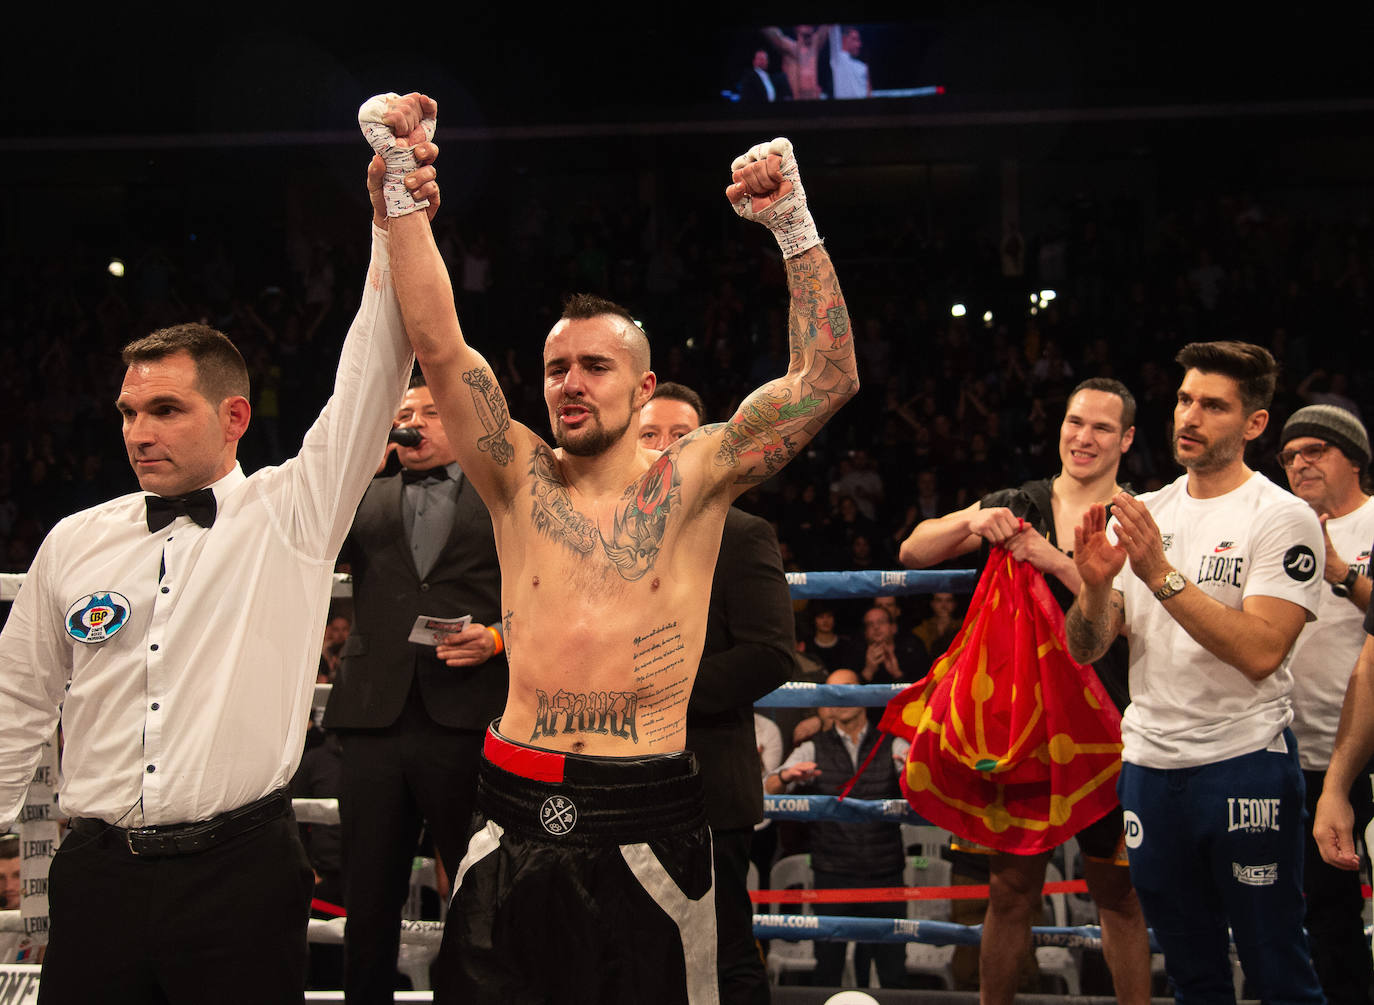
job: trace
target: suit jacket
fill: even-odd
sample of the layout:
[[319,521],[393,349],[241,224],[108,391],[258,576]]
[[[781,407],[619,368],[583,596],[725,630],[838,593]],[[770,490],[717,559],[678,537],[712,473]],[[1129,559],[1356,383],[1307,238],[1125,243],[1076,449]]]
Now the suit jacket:
[[698,758],[704,787],[708,822],[713,829],[748,828],[762,819],[762,771],[753,727],[753,702],[789,680],[794,667],[795,635],[791,598],[782,567],[776,535],[768,522],[731,506],[727,516],[713,580],[704,651],[688,709],[686,745]]
[[401,713],[412,685],[417,686],[426,712],[436,722],[447,727],[482,730],[501,713],[506,697],[509,673],[504,654],[476,667],[449,667],[436,657],[434,648],[406,640],[418,614],[449,617],[471,614],[474,624],[492,625],[500,621],[500,576],[490,514],[467,478],[461,480],[454,523],[447,541],[429,574],[422,580],[416,570],[404,526],[402,478],[398,476],[375,479],[362,500],[341,556],[352,565],[355,625],[343,650],[338,676],[325,711],[324,726],[331,729],[380,728],[393,724]]
[[[742,103],[757,104],[768,104],[767,92],[756,71],[751,68],[744,73],[737,87]],[[790,84],[782,73],[769,73],[769,78],[774,88],[776,103],[792,99]]]

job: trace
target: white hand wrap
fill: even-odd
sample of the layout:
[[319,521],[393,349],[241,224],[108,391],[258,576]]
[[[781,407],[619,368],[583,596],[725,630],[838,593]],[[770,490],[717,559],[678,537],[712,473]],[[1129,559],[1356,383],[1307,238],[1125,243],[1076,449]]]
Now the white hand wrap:
[[[429,206],[428,200],[416,201],[404,186],[404,176],[419,167],[410,146],[398,146],[396,137],[385,121],[389,101],[399,99],[400,95],[389,93],[372,97],[360,107],[358,115],[359,124],[365,137],[373,148],[384,160],[386,165],[383,192],[388,217],[400,217]],[[422,119],[421,124],[427,140],[432,140],[436,123],[435,117]]]
[[782,251],[784,258],[792,258],[821,243],[815,223],[809,211],[790,140],[779,137],[770,142],[757,145],[731,163],[732,172],[773,155],[780,156],[783,180],[791,182],[792,187],[789,193],[757,213],[752,208],[752,198],[748,193],[732,205],[741,217],[762,223],[772,231]]

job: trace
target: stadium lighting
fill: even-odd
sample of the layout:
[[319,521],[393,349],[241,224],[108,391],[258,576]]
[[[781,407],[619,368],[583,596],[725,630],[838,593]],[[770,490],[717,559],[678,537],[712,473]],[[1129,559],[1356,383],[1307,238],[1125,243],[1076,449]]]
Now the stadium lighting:
[[114,257],[109,262],[107,266],[107,270],[112,277],[121,278],[125,275],[125,264],[120,258]]
[[964,304],[960,303],[956,303],[951,308],[951,315],[956,318],[965,316],[967,312]]
[[990,310],[984,312],[982,320],[987,324],[991,324],[993,320],[993,312]]
[[1039,297],[1040,301],[1051,301],[1057,298],[1056,290],[1051,289],[1040,290]]

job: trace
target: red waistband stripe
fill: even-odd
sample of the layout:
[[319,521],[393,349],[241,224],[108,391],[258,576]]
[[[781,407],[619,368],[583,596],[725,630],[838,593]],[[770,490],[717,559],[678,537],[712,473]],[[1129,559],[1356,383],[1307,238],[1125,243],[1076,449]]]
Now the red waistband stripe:
[[538,749],[510,742],[489,729],[486,734],[484,744],[484,754],[489,762],[505,771],[536,781],[562,783],[565,779],[565,757],[561,753]]

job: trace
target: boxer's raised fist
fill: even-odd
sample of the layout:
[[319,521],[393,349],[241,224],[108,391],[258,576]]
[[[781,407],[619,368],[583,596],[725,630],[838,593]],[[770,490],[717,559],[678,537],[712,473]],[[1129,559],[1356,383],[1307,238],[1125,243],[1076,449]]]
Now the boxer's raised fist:
[[437,104],[426,96],[415,93],[403,97],[391,93],[372,97],[359,108],[359,125],[369,143],[385,163],[382,191],[387,217],[402,216],[428,206],[427,200],[414,198],[405,183],[405,178],[419,167],[413,149],[433,138],[437,115]]
[[821,242],[807,204],[791,142],[785,138],[777,138],[769,142],[756,145],[732,163],[732,184],[727,187],[725,194],[739,216],[762,223],[772,230],[786,259],[798,255]]

